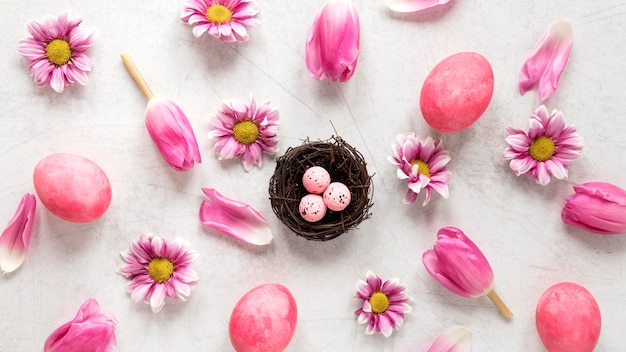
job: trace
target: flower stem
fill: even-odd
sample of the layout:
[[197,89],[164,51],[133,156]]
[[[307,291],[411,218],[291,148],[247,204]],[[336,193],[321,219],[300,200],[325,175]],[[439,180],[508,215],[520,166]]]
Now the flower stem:
[[514,315],[496,293],[493,289],[487,293],[487,297],[494,303],[500,312],[506,319],[509,319]]
[[121,58],[127,70],[139,88],[148,100],[154,99],[154,95],[141,75],[137,69],[133,61],[127,53],[122,53]]

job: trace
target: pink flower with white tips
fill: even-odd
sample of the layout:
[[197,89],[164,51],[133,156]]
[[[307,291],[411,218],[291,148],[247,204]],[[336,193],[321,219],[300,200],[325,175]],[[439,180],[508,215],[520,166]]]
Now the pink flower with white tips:
[[548,184],[552,176],[558,179],[566,179],[568,175],[568,165],[578,157],[583,148],[583,140],[577,133],[575,127],[565,125],[562,111],[554,110],[549,114],[546,107],[542,105],[530,116],[530,129],[528,133],[508,125],[506,141],[509,145],[504,152],[504,158],[510,160],[510,167],[518,176],[526,173],[533,178],[540,184],[544,186]]
[[372,335],[378,332],[382,333],[386,337],[391,336],[394,329],[398,329],[403,325],[405,314],[409,313],[412,309],[408,303],[413,299],[406,292],[407,286],[400,283],[399,279],[395,278],[384,281],[372,271],[366,272],[366,280],[359,280],[356,285],[357,291],[355,298],[362,300],[362,306],[354,312],[358,317],[357,324],[367,324],[365,334]]
[[408,204],[415,202],[422,188],[425,194],[424,207],[430,200],[431,190],[433,190],[445,198],[448,198],[449,192],[447,184],[451,176],[450,172],[445,167],[451,159],[450,158],[447,150],[445,150],[442,142],[435,143],[431,137],[427,137],[424,141],[419,140],[414,133],[407,136],[400,134],[397,137],[398,144],[393,144],[392,148],[394,152],[393,156],[387,159],[397,166],[397,177],[401,179],[407,179],[409,188],[403,201]]

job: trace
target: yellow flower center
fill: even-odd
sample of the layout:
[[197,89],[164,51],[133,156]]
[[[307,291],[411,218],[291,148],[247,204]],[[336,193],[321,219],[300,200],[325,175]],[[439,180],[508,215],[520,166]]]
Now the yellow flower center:
[[554,154],[555,150],[555,145],[553,140],[545,136],[540,136],[542,137],[537,138],[532,141],[530,145],[529,152],[532,158],[538,161],[542,162],[547,160]]
[[55,39],[46,44],[46,56],[50,62],[58,66],[64,65],[71,59],[72,53],[71,47],[67,41],[62,39]]
[[369,299],[369,302],[371,306],[372,312],[378,314],[385,312],[389,306],[389,301],[387,296],[383,293],[378,291],[378,292],[373,293]]
[[148,270],[150,277],[154,280],[158,282],[163,282],[168,280],[172,275],[174,271],[174,265],[169,259],[163,258],[153,258],[150,262],[148,266]]
[[209,7],[206,12],[206,16],[209,21],[213,23],[224,23],[232,21],[232,11],[228,8],[222,5],[218,4],[214,4]]
[[431,177],[430,170],[428,164],[420,160],[415,160],[409,164],[412,166],[417,165],[418,167],[418,173],[420,173],[430,178]]
[[233,133],[234,137],[239,143],[243,144],[248,145],[256,141],[259,135],[259,129],[257,125],[253,122],[249,120],[244,120],[236,123],[233,129]]

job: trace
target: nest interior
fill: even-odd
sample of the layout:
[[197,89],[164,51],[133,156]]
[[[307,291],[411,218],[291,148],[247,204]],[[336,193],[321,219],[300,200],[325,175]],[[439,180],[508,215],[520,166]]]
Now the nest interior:
[[[274,212],[281,221],[296,234],[309,240],[325,241],[338,237],[371,216],[370,209],[372,205],[371,198],[373,191],[372,177],[368,174],[365,161],[361,153],[337,136],[333,136],[328,140],[311,142],[307,139],[301,146],[288,148],[284,155],[276,159],[276,169],[270,180],[269,190],[271,205]],[[302,178],[306,170],[313,166],[320,166],[326,169],[331,176],[331,181],[343,182],[351,191],[351,202],[345,210],[335,212],[329,209],[324,217],[319,222],[311,223],[306,221],[299,215],[299,205],[301,198],[308,193],[302,184]]]

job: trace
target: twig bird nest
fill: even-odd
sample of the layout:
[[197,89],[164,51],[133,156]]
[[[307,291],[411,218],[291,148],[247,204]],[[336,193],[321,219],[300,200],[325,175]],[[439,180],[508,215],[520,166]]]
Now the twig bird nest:
[[[372,176],[368,175],[365,162],[361,153],[336,135],[327,140],[311,142],[307,139],[301,146],[287,149],[284,155],[276,159],[276,169],[270,180],[269,191],[272,208],[277,217],[296,234],[309,240],[320,241],[327,241],[337,237],[360,224],[364,220],[370,217],[371,198],[373,194]],[[324,167],[329,173],[333,182],[337,181],[346,185],[351,192],[351,202],[343,211],[333,211],[329,209],[321,220],[312,223],[304,220],[299,213],[299,206],[301,198],[308,194],[302,183],[302,179],[306,169],[315,166]]]

